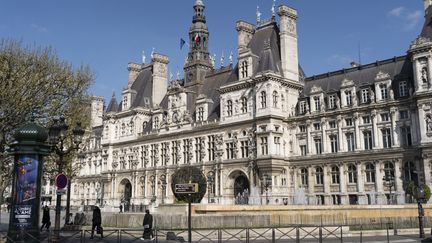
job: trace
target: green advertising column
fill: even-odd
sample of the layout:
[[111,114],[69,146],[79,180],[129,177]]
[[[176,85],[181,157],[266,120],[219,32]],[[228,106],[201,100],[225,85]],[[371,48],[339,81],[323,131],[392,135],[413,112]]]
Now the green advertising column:
[[12,190],[12,205],[10,213],[8,236],[8,242],[40,242],[39,237],[39,224],[40,202],[43,156],[50,153],[50,146],[44,142],[48,139],[48,132],[42,127],[33,122],[29,122],[18,129],[14,135],[15,142],[10,147],[9,151],[14,157],[14,166]]

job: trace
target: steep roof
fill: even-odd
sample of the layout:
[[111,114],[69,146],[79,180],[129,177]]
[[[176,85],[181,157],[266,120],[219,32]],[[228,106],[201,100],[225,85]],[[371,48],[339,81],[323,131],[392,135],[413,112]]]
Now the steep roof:
[[345,69],[334,72],[306,78],[304,89],[301,96],[309,97],[313,86],[320,87],[325,92],[332,92],[340,90],[343,80],[352,80],[356,87],[360,87],[374,84],[376,76],[379,72],[388,73],[393,82],[397,82],[401,80],[405,80],[412,83],[412,64],[410,60],[406,55],[385,60],[348,69]]
[[152,88],[153,78],[151,66],[144,68],[144,69],[138,76],[134,82],[131,87],[132,90],[136,91],[136,95],[131,107],[131,108],[142,107],[149,108],[153,106],[152,101]]
[[426,11],[425,22],[422,31],[420,35],[420,37],[427,38],[431,40],[432,40],[432,6],[429,6],[427,10]]
[[116,100],[115,94],[113,91],[113,94],[109,104],[106,110],[107,113],[112,112],[117,112],[118,110],[118,104]]

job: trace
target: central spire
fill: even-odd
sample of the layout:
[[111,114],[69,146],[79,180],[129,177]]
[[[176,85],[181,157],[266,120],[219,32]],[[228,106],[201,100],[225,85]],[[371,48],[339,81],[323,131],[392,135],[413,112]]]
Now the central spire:
[[204,14],[205,6],[202,0],[195,0],[194,10],[194,14],[192,24],[189,30],[189,51],[187,59],[184,67],[185,75],[185,85],[192,85],[198,83],[198,84],[203,82],[207,72],[212,69],[212,66],[208,50],[209,33],[208,28],[206,24],[206,19]]

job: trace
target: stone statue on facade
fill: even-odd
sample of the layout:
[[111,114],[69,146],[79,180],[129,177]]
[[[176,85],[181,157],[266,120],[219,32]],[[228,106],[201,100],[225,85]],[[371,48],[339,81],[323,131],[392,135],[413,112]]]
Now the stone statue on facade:
[[423,67],[421,71],[421,78],[423,83],[428,83],[429,80],[428,75],[428,71],[427,67]]
[[426,129],[428,133],[432,132],[432,114],[427,114],[426,117]]

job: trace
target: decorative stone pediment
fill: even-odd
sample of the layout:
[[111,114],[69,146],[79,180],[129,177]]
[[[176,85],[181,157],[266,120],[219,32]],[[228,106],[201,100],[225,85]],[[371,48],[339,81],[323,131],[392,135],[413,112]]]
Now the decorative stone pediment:
[[313,85],[311,89],[311,94],[313,94],[322,93],[323,91],[321,87],[314,85]]
[[355,84],[353,80],[345,79],[342,81],[341,88],[345,88],[354,86]]
[[380,71],[379,71],[375,79],[375,81],[383,81],[391,79],[390,75],[387,73]]
[[422,37],[420,36],[417,38],[411,43],[410,48],[411,49],[415,49],[426,45],[431,44],[431,40],[428,38]]

